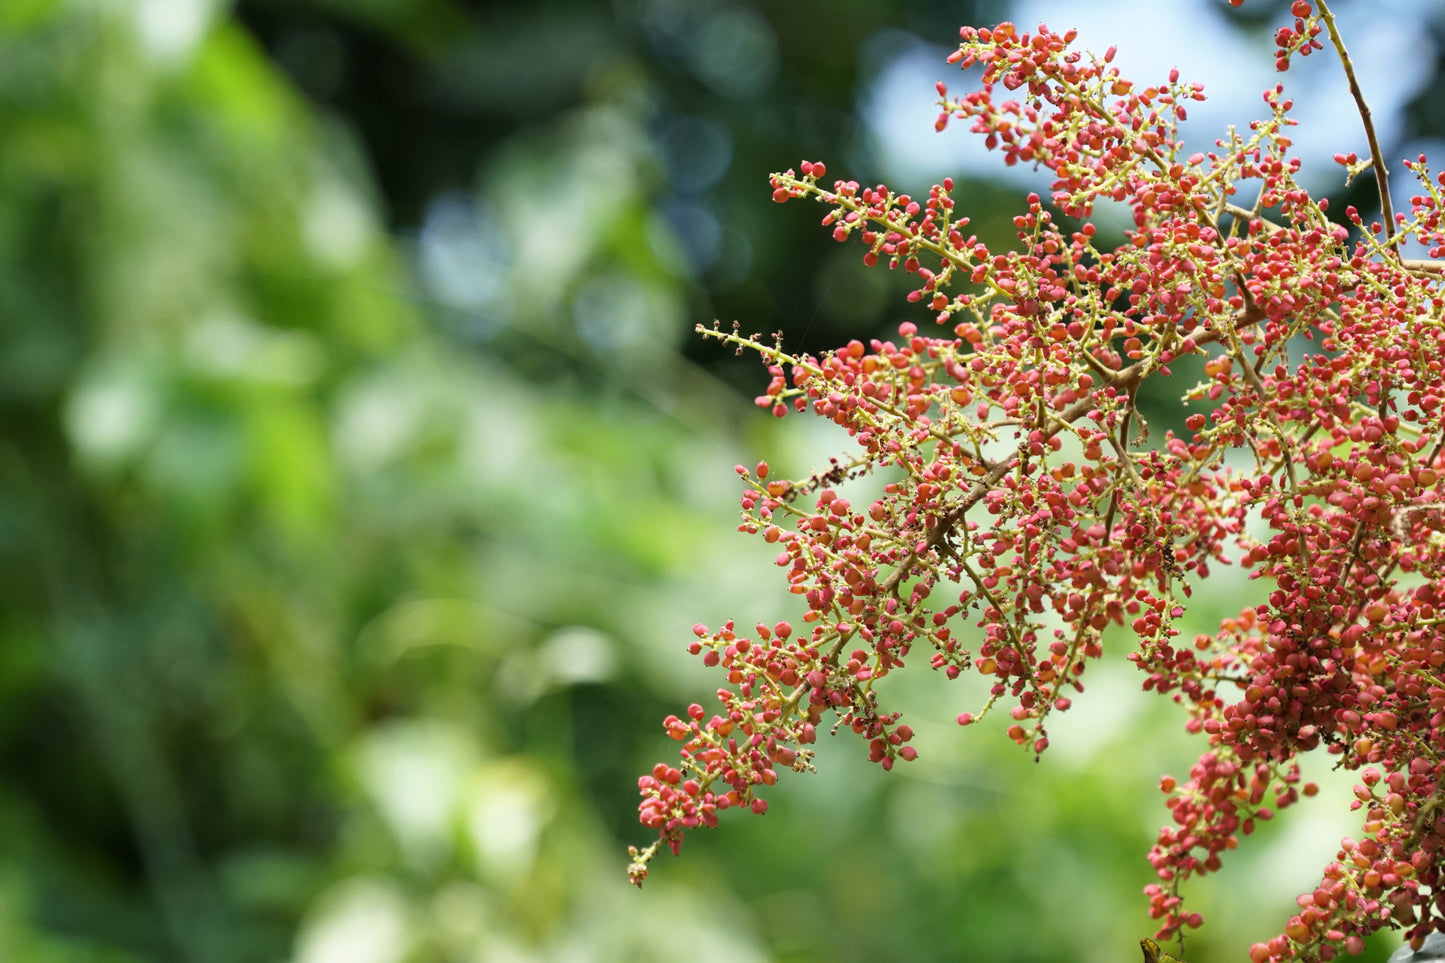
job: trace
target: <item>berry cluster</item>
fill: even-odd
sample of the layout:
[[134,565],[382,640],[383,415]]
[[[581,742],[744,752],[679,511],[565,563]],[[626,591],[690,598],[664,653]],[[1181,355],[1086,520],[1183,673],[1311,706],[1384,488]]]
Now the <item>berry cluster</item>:
[[[1440,265],[1399,256],[1402,236],[1445,250],[1445,204],[1421,157],[1410,213],[1393,216],[1372,129],[1372,158],[1339,157],[1353,174],[1373,165],[1381,188],[1382,222],[1368,223],[1351,207],[1340,224],[1297,180],[1283,87],[1264,92],[1267,116],[1202,153],[1186,154],[1175,126],[1203,90],[1178,78],[1144,87],[1123,78],[1110,61],[1070,49],[1074,34],[965,27],[954,63],[983,67],[980,87],[956,98],[940,83],[938,128],[962,120],[1009,164],[1032,163],[1054,176],[1048,200],[1032,194],[1015,222],[1017,245],[998,251],[969,232],[947,179],[921,199],[828,176],[820,162],[772,176],[774,200],[815,199],[836,241],[861,241],[867,265],[885,263],[918,279],[909,299],[927,305],[939,331],[902,323],[896,340],[857,341],[817,358],[715,326],[703,334],[762,355],[772,379],[756,403],[776,416],[809,411],[842,427],[857,448],[824,473],[791,481],[739,465],[741,529],[774,545],[805,626],[696,628],[692,651],[727,674],[716,716],[696,705],[664,725],[683,746],[680,767],[661,764],[641,780],[641,820],[660,837],[632,857],[631,878],[640,884],[660,844],[677,851],[686,829],[715,825],[719,809],[767,807],[759,795],[781,768],[811,769],[811,745],[826,716],[862,735],[883,768],[915,758],[911,729],[879,703],[877,680],[923,658],[951,678],[971,669],[991,680],[984,710],[957,717],[966,726],[1003,701],[1012,717],[1008,736],[1037,754],[1047,749],[1049,714],[1067,710],[1111,626],[1127,627],[1146,689],[1168,694],[1189,711],[1188,728],[1209,743],[1186,780],[1162,779],[1172,818],[1149,855],[1160,881],[1147,889],[1161,939],[1202,921],[1182,906],[1181,882],[1218,869],[1241,837],[1317,788],[1301,781],[1300,755],[1318,748],[1361,774],[1362,838],[1346,841],[1279,937],[1254,945],[1252,960],[1328,959],[1384,926],[1404,926],[1417,943],[1438,924],[1445,892],[1445,680],[1445,296]],[[1183,641],[1176,626],[1193,586],[1224,564],[1241,564],[1260,585],[1258,601],[1209,635]],[[1198,354],[1208,380],[1188,391],[1187,434],[1153,437],[1135,402],[1139,385]],[[1327,5],[1296,0],[1294,26],[1280,32],[1281,66],[1327,31],[1354,81]],[[1123,205],[1133,220],[1122,245],[1103,247],[1091,218],[1099,204]],[[856,506],[839,491],[850,478],[887,472],[881,497]]]

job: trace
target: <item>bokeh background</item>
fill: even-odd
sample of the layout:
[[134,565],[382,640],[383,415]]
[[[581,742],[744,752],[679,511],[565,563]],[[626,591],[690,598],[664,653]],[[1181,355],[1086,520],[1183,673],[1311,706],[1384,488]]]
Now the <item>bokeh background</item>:
[[[1198,750],[1167,703],[1149,700],[1122,659],[1097,669],[1038,764],[990,726],[961,733],[950,720],[979,703],[977,686],[894,676],[890,692],[919,733],[920,760],[883,775],[849,737],[823,742],[818,776],[785,778],[765,818],[731,818],[658,863],[641,893],[626,885],[626,844],[648,841],[635,822],[636,776],[676,750],[658,723],[718,685],[683,652],[693,625],[795,616],[764,547],[736,534],[734,463],[766,457],[784,472],[819,468],[845,441],[799,417],[776,423],[751,406],[764,372],[693,335],[717,317],[815,352],[916,319],[898,283],[818,228],[819,210],[771,204],[765,175],[808,157],[843,175],[921,193],[934,176],[956,175],[978,232],[1002,244],[1028,171],[1002,179],[961,129],[933,135],[933,81],[963,84],[942,62],[959,24],[1045,18],[1150,77],[1177,63],[1221,98],[1192,122],[1245,123],[1274,77],[1269,49],[1284,3],[1073,3],[678,0],[0,0],[0,959],[21,961],[363,963],[578,961],[1136,960],[1150,871],[1143,857],[1164,812],[1157,776],[1184,775]],[[1241,959],[1250,942],[1276,934],[1343,834],[1350,779],[1314,770],[1327,791],[1270,826],[1192,894],[1209,923],[1187,946],[1190,963]],[[1406,157],[1439,136],[1439,3],[1341,3],[1390,155]],[[1320,56],[1291,76],[1319,122],[1300,141],[1330,195],[1370,207],[1368,190],[1341,188],[1324,156],[1360,145],[1336,65]],[[1201,631],[1250,600],[1248,586],[1223,576],[1191,612]],[[1178,418],[1178,386],[1150,399],[1158,423]]]

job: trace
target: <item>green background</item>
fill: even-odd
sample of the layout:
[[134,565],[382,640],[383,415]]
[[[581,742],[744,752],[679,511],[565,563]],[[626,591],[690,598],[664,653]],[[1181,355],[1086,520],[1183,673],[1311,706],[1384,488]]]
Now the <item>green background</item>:
[[[735,463],[767,458],[783,473],[821,467],[847,440],[799,417],[778,424],[751,405],[766,376],[758,364],[701,342],[691,329],[719,317],[814,352],[915,319],[898,282],[828,239],[815,209],[771,204],[765,175],[809,157],[862,181],[878,178],[878,152],[854,111],[882,31],[904,31],[947,46],[960,23],[1000,20],[1006,4],[569,2],[5,0],[0,5],[0,959],[31,961],[293,961],[297,963],[616,961],[1138,960],[1152,833],[1166,815],[1158,775],[1184,776],[1201,747],[1182,734],[1182,716],[1140,692],[1121,638],[1036,765],[993,725],[961,732],[952,717],[981,703],[976,683],[895,676],[889,691],[919,734],[920,760],[884,775],[849,736],[822,741],[818,776],[784,778],[765,818],[735,816],[659,861],[641,893],[626,885],[626,845],[649,841],[635,821],[636,777],[676,751],[659,723],[719,684],[684,652],[692,624],[797,618],[765,546],[737,534]],[[1327,791],[1266,830],[1191,894],[1209,922],[1187,947],[1190,963],[1241,959],[1249,944],[1277,933],[1344,833],[1349,780],[1319,767]],[[1017,189],[975,182],[966,191],[979,233],[1005,244]],[[1251,598],[1226,575],[1190,612],[1201,631]],[[1236,29],[1266,39],[1272,25],[1256,11]],[[1178,417],[1173,386],[1154,402],[1159,420]]]

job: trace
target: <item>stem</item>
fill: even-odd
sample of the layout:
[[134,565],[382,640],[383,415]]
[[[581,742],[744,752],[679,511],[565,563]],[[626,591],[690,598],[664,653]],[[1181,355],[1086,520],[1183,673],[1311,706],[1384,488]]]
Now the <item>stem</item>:
[[1325,25],[1344,69],[1351,94],[1355,101],[1366,135],[1380,198],[1382,218],[1387,247],[1396,259],[1400,257],[1398,249],[1390,246],[1395,232],[1394,216],[1388,182],[1388,173],[1373,124],[1371,111],[1364,98],[1355,73],[1352,60],[1336,25],[1334,16],[1325,0],[1316,0],[1322,21]]

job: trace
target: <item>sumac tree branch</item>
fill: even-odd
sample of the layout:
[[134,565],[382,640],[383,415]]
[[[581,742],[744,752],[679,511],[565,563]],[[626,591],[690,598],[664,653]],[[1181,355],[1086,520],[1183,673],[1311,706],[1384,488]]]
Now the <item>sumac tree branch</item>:
[[[1441,925],[1445,719],[1445,467],[1445,294],[1437,261],[1399,258],[1402,238],[1445,256],[1441,195],[1422,158],[1408,165],[1419,183],[1408,214],[1392,216],[1384,164],[1345,48],[1326,6],[1294,0],[1295,21],[1276,35],[1280,70],[1332,39],[1369,132],[1371,159],[1336,156],[1350,175],[1372,165],[1380,184],[1383,223],[1346,209],[1343,224],[1299,183],[1290,137],[1292,104],[1281,85],[1264,93],[1265,117],[1202,152],[1187,152],[1176,127],[1203,89],[1178,77],[1144,86],[1121,76],[1111,59],[1073,50],[1074,33],[964,28],[952,63],[982,69],[981,85],[958,96],[939,83],[938,129],[964,122],[1009,164],[1034,164],[1053,175],[1050,197],[1030,196],[1014,221],[1016,244],[997,250],[972,233],[947,178],[921,199],[828,176],[822,162],[771,176],[775,201],[815,201],[837,241],[862,244],[864,262],[908,272],[934,329],[904,322],[895,340],[851,343],[820,357],[787,353],[779,343],[713,327],[702,334],[761,355],[772,378],[757,403],[777,416],[807,412],[838,424],[857,449],[825,474],[791,481],[739,465],[741,530],[769,542],[800,607],[799,625],[695,627],[690,649],[722,674],[715,711],[696,703],[663,723],[682,753],[641,779],[640,819],[658,838],[632,856],[631,877],[640,884],[655,853],[733,808],[766,811],[765,792],[783,770],[808,771],[819,726],[851,727],[883,768],[915,758],[911,729],[879,699],[878,680],[922,661],[951,678],[972,670],[990,680],[987,705],[957,718],[968,726],[996,707],[1009,712],[1008,736],[1035,754],[1048,749],[1048,726],[1077,696],[1111,626],[1127,628],[1144,688],[1173,698],[1206,746],[1186,779],[1162,778],[1171,817],[1149,856],[1159,879],[1146,890],[1162,939],[1201,921],[1184,907],[1181,884],[1216,869],[1253,828],[1316,789],[1301,781],[1299,757],[1318,749],[1361,775],[1354,804],[1362,818],[1278,936],[1253,946],[1252,960],[1327,959],[1384,926],[1405,926],[1414,941]],[[1257,599],[1211,635],[1181,639],[1178,625],[1192,591],[1222,565],[1244,566],[1258,587]],[[1151,434],[1135,409],[1136,390],[1194,354],[1204,358],[1205,382],[1186,388],[1186,434]],[[1099,205],[1123,206],[1132,222],[1121,245],[1104,246],[1092,220]],[[865,505],[845,497],[846,481],[864,473],[887,473],[883,494]]]

